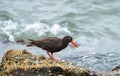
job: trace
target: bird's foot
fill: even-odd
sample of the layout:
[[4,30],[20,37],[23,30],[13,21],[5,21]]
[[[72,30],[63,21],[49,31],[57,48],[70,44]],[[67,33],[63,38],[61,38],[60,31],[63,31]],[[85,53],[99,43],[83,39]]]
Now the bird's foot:
[[50,58],[50,60],[57,62],[60,61],[54,58]]

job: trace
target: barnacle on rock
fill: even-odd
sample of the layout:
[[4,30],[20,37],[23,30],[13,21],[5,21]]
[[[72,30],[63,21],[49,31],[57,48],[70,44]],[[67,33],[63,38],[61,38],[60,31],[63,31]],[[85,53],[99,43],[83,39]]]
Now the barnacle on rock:
[[47,59],[43,56],[38,56],[34,55],[31,53],[30,53],[26,50],[14,50],[10,49],[12,50],[8,50],[5,54],[2,59],[2,61],[0,65],[0,76],[22,76],[20,75],[25,76],[64,76],[68,75],[71,76],[92,76],[91,73],[93,73],[94,75],[95,76],[95,75],[94,72],[90,71],[89,72],[85,69],[77,66],[75,65],[70,65],[68,64],[70,63],[61,61],[57,62],[54,62],[48,59]]

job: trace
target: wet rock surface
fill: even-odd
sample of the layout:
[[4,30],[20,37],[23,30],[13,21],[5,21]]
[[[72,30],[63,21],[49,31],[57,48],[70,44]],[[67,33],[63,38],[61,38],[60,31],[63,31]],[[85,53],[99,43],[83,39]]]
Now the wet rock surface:
[[120,76],[120,65],[113,67],[113,69],[107,71],[101,72],[100,72],[96,75],[101,76]]
[[98,76],[94,73],[96,72],[91,71],[81,67],[75,66],[77,65],[72,65],[66,62],[60,61],[52,61],[48,59],[47,59],[43,56],[37,56],[32,54],[25,50],[8,50],[3,57],[0,65],[0,76]]

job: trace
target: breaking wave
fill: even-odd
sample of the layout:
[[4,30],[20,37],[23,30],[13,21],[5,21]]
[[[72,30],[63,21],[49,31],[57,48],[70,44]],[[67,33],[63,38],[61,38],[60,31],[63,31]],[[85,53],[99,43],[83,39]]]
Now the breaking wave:
[[0,22],[0,25],[2,25],[0,29],[0,39],[8,40],[9,41],[14,42],[18,40],[27,40],[29,38],[37,39],[41,37],[48,36],[50,35],[55,36],[59,35],[59,36],[63,34],[71,34],[71,31],[66,27],[62,27],[58,24],[54,24],[51,26],[44,23],[38,23],[28,24],[24,24],[16,23],[10,20],[8,21]]

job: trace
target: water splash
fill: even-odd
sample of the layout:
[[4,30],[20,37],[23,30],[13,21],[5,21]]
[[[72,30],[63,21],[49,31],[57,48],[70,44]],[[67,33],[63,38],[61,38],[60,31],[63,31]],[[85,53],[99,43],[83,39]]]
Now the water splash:
[[52,35],[56,36],[60,34],[64,34],[62,33],[67,34],[71,34],[71,33],[68,29],[67,27],[62,27],[58,24],[54,24],[51,26],[44,23],[40,23],[26,24],[19,24],[10,20],[9,21],[5,21],[0,23],[2,25],[0,29],[1,33],[0,32],[1,37],[0,37],[1,39],[5,39],[9,41],[14,42],[17,40],[22,40],[20,39],[25,40],[29,38],[40,38],[42,36]]

